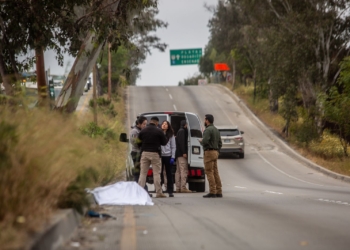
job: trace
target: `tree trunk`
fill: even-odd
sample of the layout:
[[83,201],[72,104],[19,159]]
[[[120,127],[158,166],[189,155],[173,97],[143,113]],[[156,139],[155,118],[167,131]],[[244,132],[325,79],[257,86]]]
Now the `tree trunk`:
[[232,69],[232,90],[234,89],[236,77],[236,62],[233,58]]
[[99,70],[98,69],[96,73],[97,77],[97,96],[101,96],[103,95],[103,91],[101,78],[101,74]]
[[3,55],[0,51],[0,73],[2,78],[4,89],[5,87],[5,94],[8,96],[13,96],[14,93],[13,88],[12,86],[6,70],[6,66],[4,61],[3,59]]
[[43,103],[47,98],[48,94],[47,93],[47,87],[45,71],[44,58],[44,52],[42,47],[40,47],[35,49],[36,65],[37,84],[39,100],[39,103]]
[[246,88],[247,86],[247,78],[246,74],[244,74],[242,79],[242,83],[243,83]]
[[273,91],[270,87],[269,96],[269,102],[270,112],[275,113],[277,113],[279,108],[278,103],[278,99],[275,98],[273,92]]
[[109,43],[108,46],[108,100],[111,100],[111,88],[112,90],[111,81],[112,68],[111,65],[111,43]]
[[14,55],[14,53],[11,49],[9,52],[10,55],[9,55],[11,63],[12,69],[15,75],[17,82],[20,83],[22,82],[22,78],[20,73],[18,71],[17,65]]
[[[103,44],[97,44],[94,40],[95,35],[93,32],[89,32],[86,37],[82,45],[71,70],[58,97],[54,108],[61,111],[65,111],[69,113],[74,112],[78,104],[80,98],[83,92],[86,81],[88,76],[91,72],[100,54]],[[118,1],[112,5],[111,4],[110,11],[114,13],[117,9],[120,1]]]
[[253,82],[254,80],[254,103],[256,99],[256,69],[254,69]]
[[84,41],[81,47],[76,59],[56,102],[55,109],[62,111],[65,111],[69,113],[74,112],[78,104],[80,98],[83,92],[85,84],[90,73],[95,65],[102,48],[102,44],[95,46],[94,39],[95,36],[94,33],[90,32]]
[[93,110],[94,118],[94,122],[97,126],[97,69],[96,65],[93,65]]

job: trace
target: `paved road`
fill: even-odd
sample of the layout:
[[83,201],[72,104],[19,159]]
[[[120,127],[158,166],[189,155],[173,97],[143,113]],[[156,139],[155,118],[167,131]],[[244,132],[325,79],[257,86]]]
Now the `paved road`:
[[273,249],[277,250],[314,249],[339,249],[350,250],[350,185],[336,180],[312,170],[290,157],[275,143],[274,138],[265,135],[256,124],[248,118],[237,103],[220,86],[211,85],[205,86],[171,87],[128,87],[129,122],[133,122],[138,113],[148,111],[170,111],[174,110],[196,112],[202,119],[208,113],[215,115],[215,125],[237,125],[245,132],[244,136],[246,143],[245,159],[225,158],[219,160],[219,171],[222,179],[224,199],[202,199],[203,193],[185,194],[175,194],[175,198],[153,199],[155,206],[132,206],[111,208],[111,212],[124,218],[115,223],[114,229],[101,226],[98,230],[107,234],[106,228],[114,235],[106,238],[103,244],[97,240],[91,243],[97,249],[120,249],[124,250],[135,249],[212,249],[216,250],[229,249]]

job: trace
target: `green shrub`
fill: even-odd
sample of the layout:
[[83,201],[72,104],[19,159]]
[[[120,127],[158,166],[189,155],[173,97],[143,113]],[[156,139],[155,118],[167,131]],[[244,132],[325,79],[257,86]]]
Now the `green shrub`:
[[104,114],[105,114],[112,118],[116,117],[118,114],[118,113],[115,109],[113,104],[111,103],[108,107],[104,112]]
[[8,122],[2,121],[0,124],[0,170],[5,167],[9,167],[8,160],[9,156],[8,154],[13,148],[17,143],[18,141],[18,137],[16,129],[16,126],[6,123]]
[[103,97],[99,97],[98,99],[97,97],[97,102],[98,106],[107,106],[111,104],[111,100],[108,100]]
[[307,120],[300,124],[297,124],[293,129],[294,135],[297,141],[302,145],[307,147],[309,145],[311,141],[316,140],[320,137],[319,136],[317,132],[317,128],[314,123],[314,122],[310,120]]
[[81,133],[88,136],[92,138],[98,137],[99,136],[105,139],[106,142],[109,142],[117,139],[117,135],[112,129],[99,127],[96,123],[92,122],[91,122],[86,125],[80,128]]
[[83,214],[84,207],[89,207],[90,205],[86,192],[85,188],[93,185],[93,184],[98,182],[99,174],[97,170],[91,167],[81,172],[74,181],[71,182],[64,193],[59,197],[58,203],[58,207],[63,209],[66,208],[72,208],[76,209],[79,213]]
[[313,140],[309,145],[310,150],[317,155],[321,156],[325,159],[333,158],[337,157],[342,158],[344,154],[342,145],[341,144],[338,137],[332,135],[329,131],[325,130],[322,135],[321,140]]

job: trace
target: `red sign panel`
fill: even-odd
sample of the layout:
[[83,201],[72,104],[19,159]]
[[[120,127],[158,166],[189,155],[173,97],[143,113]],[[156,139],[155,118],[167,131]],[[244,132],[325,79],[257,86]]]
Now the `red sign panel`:
[[226,63],[215,63],[214,66],[215,71],[229,71],[230,69]]

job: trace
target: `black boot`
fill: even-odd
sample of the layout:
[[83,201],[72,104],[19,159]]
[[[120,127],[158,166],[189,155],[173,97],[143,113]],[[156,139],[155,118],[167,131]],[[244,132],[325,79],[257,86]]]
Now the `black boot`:
[[216,198],[217,197],[216,194],[208,193],[208,194],[203,196],[203,198]]

